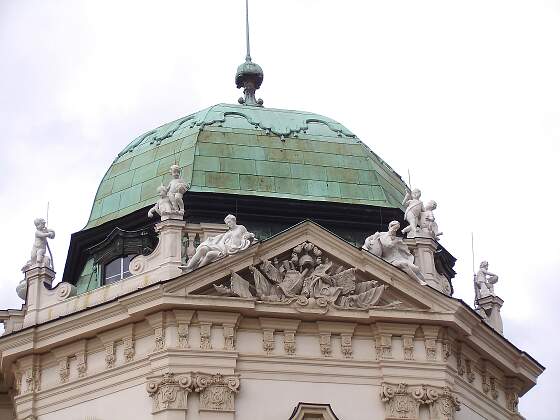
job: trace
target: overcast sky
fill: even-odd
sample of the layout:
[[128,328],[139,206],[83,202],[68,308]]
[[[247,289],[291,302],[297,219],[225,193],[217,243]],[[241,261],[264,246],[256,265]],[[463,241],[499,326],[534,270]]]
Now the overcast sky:
[[[475,233],[475,264],[486,258],[500,278],[496,291],[505,301],[503,312],[505,336],[547,367],[537,386],[521,400],[521,411],[528,419],[553,420],[560,418],[560,384],[558,279],[560,271],[558,166],[560,147],[560,0],[383,1],[253,0],[251,7],[252,57],[264,68],[265,78],[259,95],[269,107],[305,110],[325,115],[343,123],[405,178],[410,169],[413,186],[422,188],[424,198],[438,200],[436,216],[444,235],[441,242],[456,258],[455,296],[473,304],[471,231]],[[50,201],[49,224],[58,235],[51,243],[58,276],[62,275],[70,234],[86,225],[97,186],[117,153],[136,136],[157,126],[219,102],[235,103],[242,93],[234,88],[235,69],[244,59],[244,8],[242,0],[168,1],[99,1],[0,0],[0,218],[2,222],[2,262],[0,266],[0,307],[20,308],[21,302],[14,292],[33,241],[33,218],[44,215]]]

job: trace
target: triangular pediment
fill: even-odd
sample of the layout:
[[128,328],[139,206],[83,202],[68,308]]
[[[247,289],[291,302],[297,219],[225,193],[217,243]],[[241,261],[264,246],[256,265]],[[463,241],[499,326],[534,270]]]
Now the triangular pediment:
[[353,310],[366,311],[376,310],[429,311],[445,312],[453,306],[449,298],[428,286],[422,286],[405,273],[383,260],[350,244],[329,231],[310,221],[305,221],[271,238],[253,245],[245,251],[221,259],[171,281],[165,287],[165,294],[207,297],[219,299],[231,299],[232,305],[236,300],[253,301],[259,305],[267,305],[277,310],[282,308],[325,313],[331,309],[335,311]]

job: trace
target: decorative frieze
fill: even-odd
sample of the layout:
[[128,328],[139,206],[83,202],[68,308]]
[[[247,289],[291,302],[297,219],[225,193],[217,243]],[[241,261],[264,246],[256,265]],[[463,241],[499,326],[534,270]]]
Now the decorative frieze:
[[239,390],[240,382],[238,375],[230,375],[214,374],[196,373],[194,381],[195,391],[200,393],[200,410],[221,411],[227,411],[231,412],[235,411],[234,396]]
[[285,330],[284,333],[284,349],[286,354],[291,356],[295,355],[296,349],[296,344],[295,337],[296,331],[294,330]]
[[76,353],[76,360],[77,364],[76,366],[79,378],[84,378],[87,374],[87,356],[85,351],[81,351]]
[[440,328],[440,327],[436,326],[424,325],[423,324],[422,329],[424,336],[424,342],[426,354],[426,360],[431,361],[437,361],[437,340]]
[[165,410],[187,410],[187,395],[192,389],[192,378],[190,374],[180,375],[175,375],[170,372],[166,372],[159,378],[150,380],[147,384],[147,391],[152,400],[152,414]]
[[123,347],[124,357],[126,362],[130,362],[134,360],[135,350],[134,345],[134,341],[132,336],[128,336],[123,338]]
[[403,356],[404,360],[414,360],[414,336],[412,335],[403,335],[402,338]]
[[492,398],[492,399],[497,400],[499,395],[497,389],[496,382],[496,378],[492,376],[490,376],[489,381],[490,394]]
[[59,379],[61,383],[65,383],[68,382],[70,374],[70,366],[69,357],[65,356],[59,360],[58,367]]
[[224,344],[224,350],[235,350],[235,326],[230,324],[224,324],[223,326]]
[[115,367],[114,366],[116,361],[115,348],[115,342],[105,343],[105,359],[106,367],[107,369]]
[[153,352],[163,351],[166,347],[165,333],[166,328],[165,323],[165,312],[159,312],[157,313],[148,315],[146,318],[148,322],[153,329],[154,333],[154,343]]
[[381,383],[381,399],[385,404],[385,420],[416,420],[419,418],[420,406],[425,405],[429,406],[430,416],[430,420],[453,420],[456,411],[460,410],[460,405],[458,399],[452,393],[450,388],[446,387],[441,388],[428,385],[419,385],[411,386],[404,383],[397,384]]
[[24,373],[25,387],[25,393],[32,393],[40,391],[40,381],[41,371],[38,366],[33,365],[27,368]]
[[375,345],[376,359],[379,360],[389,359],[392,358],[392,334],[384,333],[380,333],[375,336]]
[[213,323],[207,322],[202,323],[201,321],[200,326],[200,349],[204,350],[208,350],[212,349],[211,340],[211,336],[212,324]]
[[173,310],[176,322],[177,336],[177,347],[181,349],[189,349],[189,335],[190,323],[192,318],[194,314],[194,311],[186,310]]
[[463,365],[463,361],[462,344],[461,342],[457,342],[456,345],[456,359],[457,371],[458,375],[462,377],[465,373],[465,369]]
[[323,356],[326,357],[330,357],[332,354],[331,338],[331,334],[326,332],[324,333],[320,333],[319,336],[320,351]]
[[160,351],[165,349],[165,331],[163,326],[159,326],[155,328],[154,329],[154,352]]
[[465,365],[466,377],[469,383],[473,383],[475,379],[475,375],[472,368],[472,362],[470,359],[466,359],[465,357]]
[[352,340],[352,334],[346,333],[341,333],[341,352],[342,354],[345,358],[349,359],[353,357]]
[[275,347],[274,336],[274,329],[263,329],[263,349],[267,355],[270,355],[273,351]]

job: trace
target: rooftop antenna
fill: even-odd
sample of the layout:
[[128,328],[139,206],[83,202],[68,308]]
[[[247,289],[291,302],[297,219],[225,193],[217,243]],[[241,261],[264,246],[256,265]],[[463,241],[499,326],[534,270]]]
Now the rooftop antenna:
[[245,62],[238,66],[235,78],[237,88],[243,88],[243,97],[239,98],[238,102],[243,105],[250,106],[262,107],[263,103],[262,99],[256,100],[255,93],[260,87],[262,83],[264,75],[261,67],[257,64],[252,62],[250,51],[249,19],[248,4],[248,0],[246,0],[246,53]]

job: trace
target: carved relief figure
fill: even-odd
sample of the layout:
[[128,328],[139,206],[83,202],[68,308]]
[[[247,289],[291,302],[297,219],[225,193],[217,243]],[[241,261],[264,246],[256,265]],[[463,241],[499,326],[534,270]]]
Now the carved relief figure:
[[423,209],[423,204],[420,199],[421,195],[421,191],[417,188],[416,188],[411,191],[409,190],[407,191],[402,204],[407,206],[404,216],[405,220],[410,224],[402,230],[402,233],[410,236],[416,232],[419,225],[420,219],[420,215]]
[[223,220],[228,228],[227,232],[209,238],[204,241],[197,247],[194,255],[189,260],[185,268],[188,273],[195,269],[225,256],[237,253],[246,249],[255,241],[255,237],[253,233],[248,232],[244,226],[236,224],[236,217],[230,214]]
[[[36,229],[35,238],[31,252],[31,256],[29,260],[22,269],[23,272],[34,265],[53,268],[51,257],[47,254],[48,244],[47,239],[54,239],[55,235],[54,230],[47,228],[45,220],[41,218],[36,218],[34,222]],[[50,255],[50,248],[49,253]]]
[[484,261],[480,263],[480,268],[475,277],[475,288],[476,300],[489,296],[495,296],[494,287],[498,280],[498,276],[488,271],[488,261]]
[[[387,286],[379,284],[375,281],[358,281],[355,268],[347,268],[335,263],[325,256],[321,250],[312,243],[305,242],[292,249],[291,253],[287,254],[287,259],[280,261],[276,258],[271,261],[267,260],[263,261],[257,266],[249,266],[249,271],[252,276],[252,281],[244,278],[235,272],[231,276],[229,285],[214,285],[215,290],[222,295],[242,297],[247,298],[256,297],[261,301],[290,303],[294,301],[301,305],[316,304],[323,307],[329,304],[345,308],[360,308],[367,309],[380,306],[379,302]],[[395,305],[400,302],[391,302],[389,306]]]
[[173,211],[177,211],[181,214],[184,214],[184,209],[183,196],[191,186],[188,184],[180,177],[180,167],[177,165],[173,165],[170,167],[170,171],[172,178],[168,185],[167,192]]
[[444,233],[438,231],[439,229],[434,217],[433,212],[437,207],[437,203],[433,200],[429,200],[424,206],[423,210],[420,214],[420,219],[419,223],[422,230],[426,232],[435,239],[439,241],[439,237]]
[[173,210],[170,200],[168,196],[168,189],[162,185],[157,188],[157,191],[160,197],[157,202],[148,212],[148,217],[151,218],[154,216],[154,212],[161,216],[171,213]]
[[362,248],[375,255],[383,259],[398,268],[404,271],[413,279],[417,280],[420,284],[425,285],[426,283],[420,270],[413,262],[414,258],[408,249],[402,238],[396,236],[396,233],[400,227],[399,221],[391,221],[387,232],[377,232],[366,239]]

